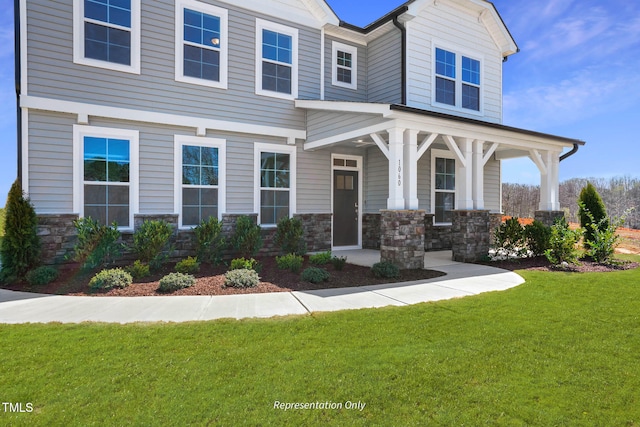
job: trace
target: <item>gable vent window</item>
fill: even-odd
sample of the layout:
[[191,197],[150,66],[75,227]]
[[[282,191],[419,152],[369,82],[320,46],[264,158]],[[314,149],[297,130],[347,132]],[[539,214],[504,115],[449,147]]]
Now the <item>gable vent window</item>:
[[470,110],[479,112],[481,108],[481,61],[446,50],[435,48],[435,102],[464,110]]

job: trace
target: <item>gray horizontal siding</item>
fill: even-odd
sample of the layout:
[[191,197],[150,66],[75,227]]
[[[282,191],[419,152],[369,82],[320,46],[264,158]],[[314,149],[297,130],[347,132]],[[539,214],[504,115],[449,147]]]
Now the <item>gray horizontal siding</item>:
[[229,10],[229,71],[228,90],[219,89],[179,82],[175,82],[175,69],[174,2],[166,0],[142,3],[141,44],[141,75],[136,75],[76,64],[73,63],[72,2],[55,2],[41,0],[28,2],[28,73],[30,95],[105,105],[121,106],[136,109],[300,129],[304,129],[304,112],[294,108],[293,101],[255,95],[255,17],[299,28],[299,98],[318,99],[320,88],[320,31],[269,17],[263,17],[226,3],[210,2]]
[[386,34],[371,42],[368,47],[368,102],[401,103],[402,99],[402,84],[401,80],[402,66],[402,51],[401,36],[399,30],[393,30]]
[[380,123],[382,120],[380,115],[351,113],[337,113],[321,111],[314,111],[310,110],[307,114],[307,139],[311,141],[324,138],[343,133],[363,128]]
[[[353,44],[347,42],[333,37],[327,36],[325,39],[325,100],[332,101],[346,101],[367,102],[367,47]],[[334,66],[332,44],[333,41],[356,47],[358,49],[357,66],[357,90],[332,85],[332,75]]]
[[371,147],[367,149],[367,154],[365,166],[365,174],[366,180],[365,182],[364,213],[378,213],[380,209],[386,209],[388,196],[388,160],[378,147]]
[[492,159],[487,162],[484,169],[484,197],[485,209],[489,209],[493,212],[502,212],[500,195],[501,191],[501,162]]

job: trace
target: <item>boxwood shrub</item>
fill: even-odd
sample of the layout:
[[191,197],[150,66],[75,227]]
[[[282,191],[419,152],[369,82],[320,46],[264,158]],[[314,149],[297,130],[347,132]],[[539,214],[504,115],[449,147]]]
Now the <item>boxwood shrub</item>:
[[196,282],[195,278],[191,274],[177,273],[170,273],[159,280],[158,292],[172,292],[193,286]]
[[89,281],[89,287],[93,290],[110,290],[116,288],[125,288],[133,283],[132,275],[121,268],[104,269],[97,274]]

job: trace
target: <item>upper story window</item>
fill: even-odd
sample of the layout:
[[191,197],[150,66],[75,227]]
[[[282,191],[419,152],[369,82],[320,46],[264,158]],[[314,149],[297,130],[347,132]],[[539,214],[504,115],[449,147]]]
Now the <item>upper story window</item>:
[[481,107],[480,97],[481,79],[480,61],[472,58],[439,48],[435,48],[435,102],[458,108],[480,112]]
[[81,64],[139,74],[140,70],[140,0],[74,0],[74,62]]
[[358,48],[334,41],[332,44],[332,84],[336,86],[345,87],[351,89],[357,89],[357,49]]
[[289,99],[295,99],[298,94],[298,30],[256,18],[256,90],[257,94]]
[[175,80],[179,81],[226,89],[227,85],[227,60],[228,50],[227,29],[228,15],[227,10],[192,0],[177,0],[176,5],[176,71]]

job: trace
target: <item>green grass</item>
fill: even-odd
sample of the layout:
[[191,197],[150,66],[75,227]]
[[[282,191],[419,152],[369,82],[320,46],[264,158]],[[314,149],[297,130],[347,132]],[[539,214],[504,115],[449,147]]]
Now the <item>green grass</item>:
[[[449,301],[398,308],[350,311],[278,319],[175,324],[0,325],[1,354],[0,399],[4,402],[33,402],[34,413],[13,414],[0,411],[0,424],[56,426],[91,425],[362,425],[523,426],[581,425],[640,426],[640,269],[630,271],[596,274],[521,272],[528,283],[510,290]],[[274,402],[365,402],[365,410],[273,410]]]

